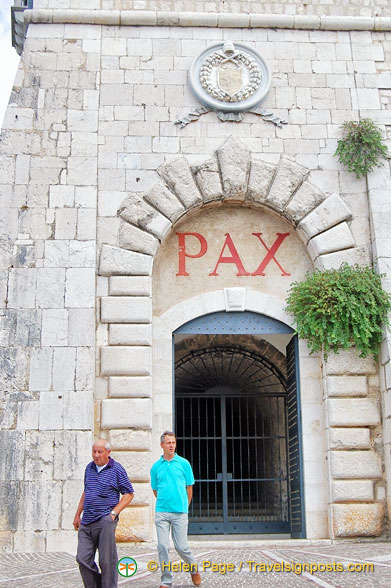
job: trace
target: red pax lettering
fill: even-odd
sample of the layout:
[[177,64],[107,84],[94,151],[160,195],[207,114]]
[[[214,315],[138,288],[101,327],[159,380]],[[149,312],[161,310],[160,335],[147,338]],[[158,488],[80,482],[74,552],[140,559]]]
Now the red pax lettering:
[[[266,267],[273,261],[278,266],[281,271],[281,276],[290,276],[291,274],[284,269],[276,258],[276,254],[283,242],[291,233],[276,233],[277,237],[269,249],[262,237],[262,233],[252,233],[253,236],[257,237],[262,245],[268,251],[266,255],[254,272],[247,272],[231,237],[229,233],[225,233],[225,240],[213,271],[208,275],[213,276],[218,276],[218,268],[220,264],[235,264],[237,272],[236,276],[265,276]],[[179,257],[179,264],[177,276],[190,276],[186,269],[186,257],[194,259],[199,258],[205,255],[208,249],[207,241],[203,235],[199,233],[176,233],[178,237],[178,241],[179,249],[178,253]],[[200,247],[198,253],[193,254],[186,252],[186,237],[193,237],[197,239]],[[231,255],[224,255],[225,251]]]

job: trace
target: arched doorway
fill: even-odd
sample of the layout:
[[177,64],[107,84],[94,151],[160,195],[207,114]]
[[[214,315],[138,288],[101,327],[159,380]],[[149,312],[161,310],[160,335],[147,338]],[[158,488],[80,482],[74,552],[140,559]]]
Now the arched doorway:
[[[194,534],[289,533],[297,537],[304,536],[300,422],[296,341],[292,329],[279,321],[251,312],[219,312],[195,319],[175,331],[175,426],[178,438],[178,451],[192,462],[196,480],[189,520],[189,532]],[[270,341],[277,343],[286,353],[281,353]]]

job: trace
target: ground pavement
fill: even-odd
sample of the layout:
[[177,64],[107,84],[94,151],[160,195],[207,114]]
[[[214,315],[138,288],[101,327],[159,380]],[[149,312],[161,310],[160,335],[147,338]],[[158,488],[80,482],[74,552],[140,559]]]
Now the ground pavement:
[[[202,587],[207,588],[239,588],[244,587],[285,588],[354,588],[391,587],[391,542],[366,541],[355,542],[343,541],[339,542],[298,540],[282,541],[230,541],[195,541],[191,543],[202,577]],[[74,555],[65,552],[49,553],[1,554],[0,559],[0,588],[83,588]],[[122,566],[124,576],[119,576],[119,588],[158,588],[160,584],[160,571],[155,571],[157,559],[156,545],[152,543],[142,544],[120,544],[118,549],[120,558],[131,558],[137,562],[137,572],[131,576],[135,567]],[[174,571],[174,588],[188,588],[192,586],[189,573],[184,571]],[[180,568],[180,561],[173,549],[171,553],[173,567]],[[123,564],[130,564],[131,560],[124,559]]]

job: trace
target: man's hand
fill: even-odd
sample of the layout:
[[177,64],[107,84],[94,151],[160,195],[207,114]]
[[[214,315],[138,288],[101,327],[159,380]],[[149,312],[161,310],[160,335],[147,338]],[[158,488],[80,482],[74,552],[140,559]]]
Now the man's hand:
[[74,529],[77,530],[79,529],[81,522],[81,518],[79,514],[77,513],[74,518],[73,523]]

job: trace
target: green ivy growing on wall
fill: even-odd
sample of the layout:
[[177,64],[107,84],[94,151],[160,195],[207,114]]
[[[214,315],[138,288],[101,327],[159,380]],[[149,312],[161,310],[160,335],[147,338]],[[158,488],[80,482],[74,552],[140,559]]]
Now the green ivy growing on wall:
[[343,135],[342,139],[338,140],[338,145],[335,154],[338,158],[339,162],[346,166],[349,171],[355,173],[357,178],[364,177],[376,167],[384,165],[380,160],[388,155],[387,147],[383,142],[383,136],[381,131],[371,119],[363,119],[360,121],[347,121],[341,127]]
[[369,267],[350,266],[344,263],[339,269],[316,271],[307,274],[303,282],[294,282],[290,287],[286,310],[296,318],[296,331],[300,337],[307,340],[311,353],[323,350],[326,359],[330,351],[336,352],[340,349],[356,346],[360,353],[360,357],[366,357],[371,354],[376,358],[382,338],[382,324],[389,324],[387,314],[391,309],[391,296],[382,289],[381,276]]

